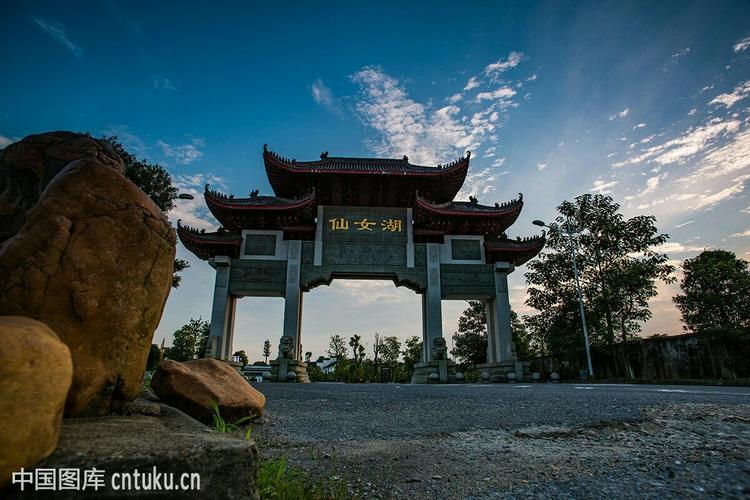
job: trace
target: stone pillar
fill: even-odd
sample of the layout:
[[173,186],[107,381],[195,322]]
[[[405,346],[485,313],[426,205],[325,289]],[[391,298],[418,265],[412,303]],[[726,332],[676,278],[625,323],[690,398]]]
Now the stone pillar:
[[302,293],[300,285],[301,241],[297,240],[288,241],[287,279],[286,282],[284,315],[283,336],[291,337],[294,341],[294,359],[298,360],[302,360],[301,345],[301,326],[302,304]]
[[440,270],[440,244],[426,243],[427,257],[427,290],[422,294],[423,324],[423,362],[428,362],[432,360],[432,344],[435,338],[443,337],[442,328],[441,293]]
[[210,333],[206,356],[221,359],[229,359],[232,353],[227,354],[227,345],[230,344],[227,333],[229,328],[233,327],[234,315],[234,301],[229,294],[229,282],[231,259],[226,256],[215,256],[210,263],[216,269],[216,274],[213,303],[212,307]]
[[497,262],[495,266],[494,276],[496,296],[487,303],[488,350],[487,362],[491,364],[515,361],[515,351],[512,341],[512,336],[507,275],[515,269],[511,264],[504,262]]

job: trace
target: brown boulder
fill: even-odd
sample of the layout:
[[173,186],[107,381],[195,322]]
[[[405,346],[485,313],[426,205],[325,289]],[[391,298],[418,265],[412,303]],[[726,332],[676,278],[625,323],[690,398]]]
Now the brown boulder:
[[210,358],[192,360],[182,363],[171,360],[162,361],[152,377],[151,387],[163,402],[179,409],[196,419],[206,424],[211,424],[213,416],[212,401],[217,403],[222,417],[230,423],[247,416],[262,416],[265,408],[265,396],[250,385],[235,369],[225,362]]
[[73,382],[66,405],[66,415],[75,416],[107,412],[112,404],[133,399],[138,393],[153,334],[161,316],[171,285],[175,247],[175,233],[163,214],[148,196],[116,170],[92,160],[78,160],[65,167],[49,184],[37,204],[28,212],[25,223],[17,234],[0,245],[0,313],[30,316],[48,324],[71,350],[74,366]]
[[72,363],[69,349],[46,324],[29,318],[17,316],[0,316],[0,400],[0,489],[10,482],[12,473],[23,467],[29,467],[53,452],[57,446],[65,400],[72,380]]
[[83,134],[61,131],[30,135],[0,151],[0,242],[15,234],[23,224],[27,213],[38,201],[42,193],[51,180],[72,161],[82,159],[92,159],[123,174],[124,166],[122,161],[108,144]]

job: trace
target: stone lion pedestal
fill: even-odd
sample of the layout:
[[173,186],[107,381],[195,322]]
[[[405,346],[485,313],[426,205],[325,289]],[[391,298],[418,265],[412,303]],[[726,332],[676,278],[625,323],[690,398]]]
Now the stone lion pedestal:
[[271,380],[277,382],[286,382],[309,383],[309,376],[307,372],[307,363],[293,359],[294,343],[293,339],[288,336],[282,336],[279,346],[279,354],[277,359],[270,362],[271,366]]
[[433,340],[432,351],[432,360],[425,362],[415,364],[411,383],[450,383],[457,382],[455,378],[456,370],[455,363],[447,358],[447,347],[444,338],[440,337]]
[[[510,360],[505,362],[481,364],[477,365],[477,370],[480,374],[480,382],[500,382],[517,381],[519,382],[531,380],[530,363]],[[507,377],[509,373],[515,373],[515,378],[511,380]]]

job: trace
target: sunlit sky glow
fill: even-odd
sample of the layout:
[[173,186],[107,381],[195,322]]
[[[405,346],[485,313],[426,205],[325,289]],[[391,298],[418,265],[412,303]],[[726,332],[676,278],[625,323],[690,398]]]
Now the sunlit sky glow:
[[[523,192],[526,205],[510,236],[535,234],[532,219],[553,219],[556,205],[586,191],[612,195],[627,215],[655,214],[659,229],[672,237],[663,249],[676,264],[708,247],[722,247],[750,259],[750,4],[742,2],[433,2],[429,4],[400,2],[267,4],[104,1],[100,2],[5,2],[0,8],[0,147],[31,133],[60,129],[117,135],[132,152],[168,167],[181,190],[199,195],[206,181],[226,192],[245,197],[253,188],[270,195],[261,157],[263,143],[291,158],[314,159],[325,150],[336,156],[403,156],[417,163],[446,162],[472,150],[471,171],[460,197],[477,196],[482,203],[503,202]],[[360,334],[371,344],[373,332],[402,337],[421,334],[419,296],[388,282],[339,281],[305,295],[302,348],[322,355],[330,334]],[[178,256],[192,263],[180,288],[171,294],[155,341],[167,337],[191,317],[210,315],[214,270],[178,245]],[[239,302],[235,347],[258,359],[264,338],[276,344],[281,331],[282,299],[245,299]],[[661,286],[643,333],[680,333],[681,325],[671,300],[677,286]],[[198,227],[216,228],[200,195],[192,202],[181,201],[169,218]],[[517,312],[526,315],[523,267],[512,274],[512,302]],[[463,302],[444,303],[444,333],[454,332]]]

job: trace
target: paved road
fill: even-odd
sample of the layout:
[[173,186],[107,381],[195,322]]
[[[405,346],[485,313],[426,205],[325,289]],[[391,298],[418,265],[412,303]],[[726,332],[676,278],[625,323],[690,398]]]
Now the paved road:
[[640,408],[645,405],[680,403],[750,404],[750,388],[679,386],[574,384],[476,384],[450,385],[352,384],[321,383],[302,385],[292,384],[264,383],[255,386],[267,395],[267,408],[273,415],[275,424],[280,424],[297,440],[311,439],[342,440],[366,436],[388,438],[488,429],[510,430],[531,425],[548,425],[576,427],[612,421],[633,421],[643,418]]
[[352,491],[365,497],[470,498],[509,497],[542,497],[595,498],[604,496],[627,497],[700,497],[706,495],[750,497],[750,388],[683,386],[577,384],[418,385],[378,384],[347,385],[318,383],[305,385],[264,383],[255,386],[267,395],[267,422],[255,431],[263,456],[287,455],[290,462],[314,475],[339,475],[351,483]]

